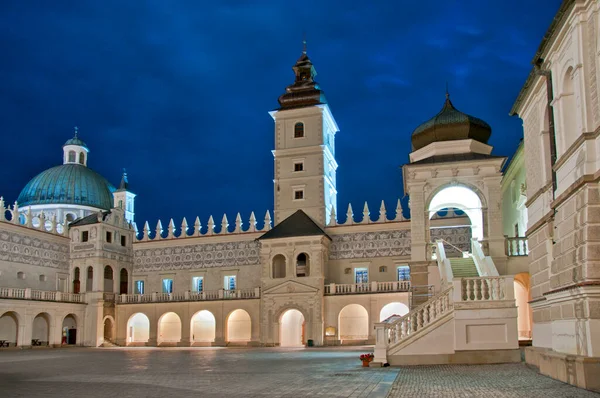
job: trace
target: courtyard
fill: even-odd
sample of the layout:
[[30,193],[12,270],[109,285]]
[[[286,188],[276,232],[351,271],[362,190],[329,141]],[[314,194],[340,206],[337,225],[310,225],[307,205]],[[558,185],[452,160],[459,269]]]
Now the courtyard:
[[354,347],[333,349],[221,348],[87,348],[8,350],[0,351],[0,397],[51,397],[55,396],[110,397],[154,397],[179,396],[223,397],[227,396],[254,397],[447,397],[597,397],[594,393],[576,388],[540,375],[523,364],[467,366],[437,366],[390,368],[362,368],[358,356],[370,349]]

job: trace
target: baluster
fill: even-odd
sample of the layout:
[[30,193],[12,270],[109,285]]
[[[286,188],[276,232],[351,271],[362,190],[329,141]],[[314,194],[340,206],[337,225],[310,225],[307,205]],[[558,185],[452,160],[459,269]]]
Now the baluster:
[[471,299],[471,287],[470,280],[467,279],[465,280],[466,284],[466,301],[470,301]]
[[497,300],[501,299],[501,292],[500,279],[494,279],[495,283],[495,295],[494,299]]

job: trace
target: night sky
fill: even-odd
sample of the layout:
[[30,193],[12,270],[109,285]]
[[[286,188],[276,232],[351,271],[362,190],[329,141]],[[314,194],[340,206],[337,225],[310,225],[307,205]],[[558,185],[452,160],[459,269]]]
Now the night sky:
[[191,225],[198,214],[204,226],[211,213],[218,225],[226,211],[231,226],[240,211],[245,224],[253,209],[261,226],[265,211],[273,209],[273,121],[267,112],[276,108],[278,97],[293,80],[292,66],[301,54],[304,31],[308,42],[308,53],[341,131],[336,135],[336,155],[338,163],[338,212],[343,222],[349,201],[360,218],[365,199],[370,205],[372,218],[376,219],[382,198],[390,211],[403,194],[400,165],[407,163],[412,130],[441,110],[447,81],[452,101],[459,110],[487,121],[492,127],[493,154],[511,156],[522,137],[521,120],[507,115],[531,68],[530,62],[559,5],[561,0],[450,0],[361,2],[360,6],[350,6],[348,1],[236,1],[114,0],[88,1],[4,0],[0,6],[0,130],[3,142],[0,148],[0,194],[11,204],[28,181],[43,170],[62,163],[62,144],[73,135],[73,126],[79,126],[80,135],[91,150],[88,165],[117,185],[123,168],[128,170],[131,191],[136,192],[136,221],[140,229],[146,219],[153,230],[159,217],[165,228],[172,217],[178,227],[184,215]]

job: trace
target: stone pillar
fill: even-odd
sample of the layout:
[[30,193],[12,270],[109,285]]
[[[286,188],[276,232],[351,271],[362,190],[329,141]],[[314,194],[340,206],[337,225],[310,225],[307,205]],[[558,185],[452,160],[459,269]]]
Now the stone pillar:
[[31,344],[33,324],[33,319],[31,314],[27,313],[22,315],[18,321],[17,330],[17,346],[24,348],[30,348]]
[[222,308],[220,313],[215,313],[215,339],[212,346],[225,346],[226,344],[225,339],[226,321]]
[[[502,212],[502,197],[501,184],[502,175],[492,177],[486,177],[484,180],[487,191],[487,209],[484,215],[486,219],[484,222],[484,239],[488,239],[489,254],[493,259],[500,258],[506,257],[505,248],[505,240],[503,231]],[[505,270],[499,270],[501,274]]]
[[154,317],[149,317],[150,323],[149,334],[149,338],[145,346],[149,346],[154,347],[158,346],[157,336],[158,334],[158,320],[153,316]]
[[428,216],[425,207],[424,187],[425,183],[412,183],[409,189],[411,218],[411,261],[427,261],[428,231]]
[[374,358],[372,362],[371,361],[371,366],[383,366],[383,364],[387,363],[387,348],[388,344],[387,337],[385,329],[385,323],[376,323],[375,326],[376,342],[374,352]]

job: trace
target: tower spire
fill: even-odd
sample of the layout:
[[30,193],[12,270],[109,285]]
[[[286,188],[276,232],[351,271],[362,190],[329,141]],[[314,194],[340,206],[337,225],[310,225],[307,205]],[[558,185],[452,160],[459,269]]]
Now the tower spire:
[[449,94],[448,81],[446,81],[446,89],[445,96],[446,94],[446,99],[449,99],[450,95]]
[[78,126],[74,126],[74,138],[78,138],[78,130],[79,130]]
[[302,53],[306,55],[307,53],[307,48],[306,33],[304,33],[303,36],[303,49]]
[[120,190],[122,189],[127,190],[128,186],[128,180],[127,173],[125,168],[123,168],[122,178],[118,189]]

